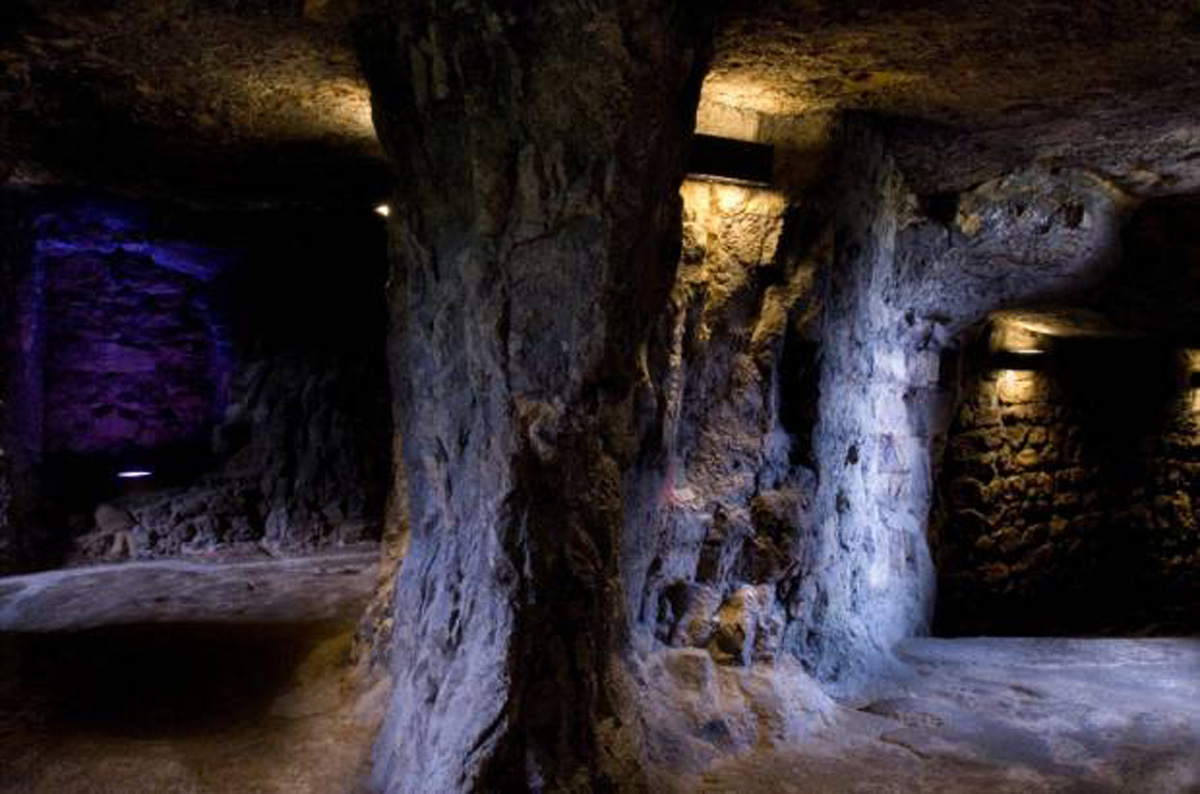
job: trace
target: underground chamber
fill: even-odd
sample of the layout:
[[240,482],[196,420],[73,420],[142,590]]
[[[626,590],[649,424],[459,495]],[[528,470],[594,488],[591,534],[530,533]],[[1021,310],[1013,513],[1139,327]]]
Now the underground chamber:
[[1198,220],[1196,13],[1185,3],[848,4],[276,2],[90,4],[59,0],[0,10],[0,246],[0,789],[16,791],[1063,791],[1190,791],[1200,784],[1200,647],[1197,643],[1200,533],[1195,520]]

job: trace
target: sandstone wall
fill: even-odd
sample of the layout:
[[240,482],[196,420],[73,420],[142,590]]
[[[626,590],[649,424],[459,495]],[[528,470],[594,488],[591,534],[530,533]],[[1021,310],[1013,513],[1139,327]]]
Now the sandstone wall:
[[365,36],[364,57],[380,138],[394,160],[401,188],[392,218],[400,238],[391,293],[396,377],[411,521],[411,539],[396,587],[395,692],[379,746],[378,783],[391,791],[534,790],[583,791],[636,785],[641,776],[641,722],[629,712],[638,694],[623,662],[632,627],[622,563],[651,529],[624,518],[659,490],[651,480],[630,476],[656,418],[646,356],[648,340],[668,301],[679,259],[679,187],[709,39],[704,3],[512,4],[473,0],[463,4],[381,2]]

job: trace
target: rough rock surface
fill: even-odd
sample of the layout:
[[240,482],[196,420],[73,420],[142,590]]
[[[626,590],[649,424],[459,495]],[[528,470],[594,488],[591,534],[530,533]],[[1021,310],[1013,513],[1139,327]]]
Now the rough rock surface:
[[882,0],[848,3],[826,0],[732,3],[718,29],[713,70],[705,85],[705,99],[781,119],[833,111],[867,111],[893,122],[897,161],[918,194],[957,191],[1035,164],[1089,170],[1116,181],[1126,191],[1156,193],[1195,191],[1200,185],[1200,128],[1189,100],[1200,88],[1200,13],[1190,0],[1073,1],[1015,0],[986,4],[949,0],[898,3]]
[[1193,391],[1179,388],[1175,362],[1149,342],[1102,338],[1086,340],[1057,340],[1031,369],[995,369],[982,361],[971,375],[949,440],[942,475],[942,519],[934,539],[938,552],[939,584],[938,632],[953,634],[1062,634],[1134,632],[1188,632],[1196,619],[1195,558],[1200,539],[1192,509],[1195,436]]
[[262,541],[273,547],[294,549],[366,540],[380,536],[389,462],[381,437],[386,437],[387,425],[379,404],[386,393],[378,363],[362,359],[291,355],[250,362],[241,367],[230,390],[231,408],[217,434],[240,435],[244,442],[218,459],[215,469],[185,487],[135,494],[121,501],[135,516],[140,551],[154,556],[209,549],[220,544]]
[[38,446],[46,456],[64,453],[126,455],[134,463],[139,450],[205,442],[220,412],[229,368],[229,339],[211,306],[211,282],[233,257],[231,253],[181,241],[151,240],[138,218],[99,203],[65,204],[36,214],[33,266],[37,275],[36,315],[27,331],[36,341],[23,360],[40,370],[39,394],[33,399],[41,405]]
[[380,742],[380,784],[394,791],[539,788],[568,791],[614,786],[639,776],[637,724],[622,718],[627,696],[619,661],[629,624],[620,575],[628,471],[638,451],[639,382],[647,378],[639,354],[668,297],[678,259],[679,187],[705,56],[706,28],[694,4],[611,4],[602,9],[572,2],[525,8],[476,1],[452,8],[434,3],[386,4],[365,52],[379,130],[406,187],[395,218],[401,250],[392,301],[401,367],[399,398],[412,527],[409,550],[397,584],[396,686],[392,709]]
[[1122,207],[1119,194],[1086,175],[1029,171],[984,185],[955,199],[952,211],[920,205],[905,185],[881,138],[859,119],[847,118],[838,139],[841,156],[833,261],[822,291],[820,403],[813,441],[820,485],[813,510],[813,535],[801,540],[804,581],[793,596],[794,623],[788,627],[789,642],[824,681],[852,687],[896,642],[927,627],[932,607],[933,569],[924,532],[931,504],[934,454],[950,417],[951,398],[939,384],[940,355],[964,329],[990,311],[1016,303],[1043,300],[1095,284],[1113,267]]
[[810,436],[816,369],[812,346],[805,337],[814,315],[814,275],[827,258],[829,238],[820,220],[790,211],[781,192],[690,179],[684,185],[683,254],[671,302],[649,349],[656,410],[655,441],[637,476],[651,495],[627,520],[630,541],[621,559],[635,621],[632,641],[639,654],[642,715],[654,789],[666,785],[676,775],[703,767],[717,757],[764,743],[795,741],[829,708],[828,700],[793,656],[782,652],[787,600],[802,574],[796,562],[816,486]]
[[[96,534],[81,557],[174,555],[237,542],[295,549],[378,537],[389,483],[390,423],[384,351],[384,235],[378,217],[362,210],[319,214],[327,226],[315,225],[312,212],[215,213],[190,211],[171,205],[48,192],[5,194],[7,204],[33,218],[25,257],[17,259],[30,275],[11,282],[11,353],[8,426],[36,489],[23,529],[22,566],[59,565],[74,535],[88,534],[96,505],[110,501],[133,516],[132,542]],[[119,470],[150,469],[152,479],[124,486],[114,477]],[[337,244],[325,233],[330,224],[348,238]]]

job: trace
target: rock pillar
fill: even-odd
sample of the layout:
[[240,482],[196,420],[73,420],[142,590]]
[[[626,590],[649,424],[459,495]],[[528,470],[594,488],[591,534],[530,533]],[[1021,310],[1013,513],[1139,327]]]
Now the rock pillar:
[[378,782],[389,791],[542,790],[579,791],[634,784],[639,774],[636,726],[623,718],[619,660],[628,626],[619,565],[627,474],[639,449],[638,420],[646,375],[642,355],[652,323],[665,307],[678,261],[681,177],[707,52],[709,26],[700,4],[686,2],[538,3],[382,1],[364,28],[362,47],[379,132],[398,172],[392,307],[392,350],[411,517],[411,539],[396,590],[395,693],[378,749]]

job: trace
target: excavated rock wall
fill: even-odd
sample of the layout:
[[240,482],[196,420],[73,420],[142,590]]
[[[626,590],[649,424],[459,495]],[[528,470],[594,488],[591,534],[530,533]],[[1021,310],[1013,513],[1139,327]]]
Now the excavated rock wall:
[[42,375],[41,449],[46,456],[67,453],[108,455],[136,465],[140,452],[175,445],[203,445],[221,412],[228,373],[228,346],[210,306],[208,283],[223,265],[219,251],[180,251],[145,241],[138,219],[100,204],[86,203],[38,214],[35,265],[41,277],[39,335]]
[[364,49],[377,126],[402,178],[396,222],[402,251],[395,268],[392,302],[404,455],[410,500],[411,537],[396,589],[395,693],[378,749],[378,783],[391,791],[525,790],[583,791],[634,783],[639,777],[639,723],[626,719],[634,692],[621,660],[628,642],[630,614],[621,575],[624,556],[639,548],[641,527],[626,524],[628,506],[660,491],[656,485],[630,475],[656,411],[644,355],[649,337],[669,298],[679,257],[679,186],[705,59],[707,30],[700,4],[562,3],[521,6],[476,0],[451,7],[436,2],[381,4],[383,15],[369,24]]
[[936,631],[948,634],[1068,634],[1182,629],[1195,617],[1195,553],[1200,538],[1191,506],[1196,441],[1190,392],[1173,390],[1174,363],[1143,345],[1092,340],[1056,345],[1053,356],[1035,369],[981,369],[970,379],[952,431],[942,476],[944,517],[938,532],[939,603]]
[[[834,138],[836,185],[808,225],[775,193],[704,184],[685,184],[684,250],[677,278],[668,251],[679,207],[672,199],[688,117],[665,93],[694,78],[691,48],[653,52],[659,77],[642,85],[644,60],[631,64],[607,33],[625,29],[624,40],[681,35],[660,17],[564,6],[552,12],[500,12],[481,2],[471,22],[440,6],[380,16],[364,43],[378,126],[402,177],[392,291],[393,351],[412,520],[410,546],[396,584],[393,704],[377,750],[377,783],[391,791],[531,786],[569,790],[667,781],[672,770],[697,769],[722,753],[799,734],[830,704],[809,673],[837,690],[860,684],[896,641],[928,627],[935,576],[924,532],[932,499],[933,463],[952,402],[937,372],[942,349],[993,308],[1086,286],[1106,268],[1115,238],[1118,198],[1103,185],[1078,174],[1023,173],[957,198],[950,216],[909,194],[880,137],[864,119],[845,119]],[[564,97],[545,84],[562,71],[596,76]],[[582,27],[606,32],[583,43],[569,32]],[[633,143],[626,111],[643,118]]]
[[1149,627],[1165,633],[1195,633],[1200,627],[1200,390],[1189,388],[1179,392],[1170,403],[1161,432],[1149,442],[1144,492],[1136,494],[1128,513],[1129,531],[1135,533],[1140,562],[1132,588],[1141,595],[1137,602],[1142,608],[1129,625],[1139,628]]
[[[21,282],[19,311],[9,316],[20,344],[5,356],[19,420],[15,422],[38,493],[25,526],[26,566],[51,566],[99,557],[201,553],[237,543],[293,549],[379,537],[390,476],[391,429],[385,356],[384,233],[367,206],[354,213],[203,213],[104,198],[46,193],[12,198],[33,221],[28,278]],[[154,477],[132,488],[116,480],[117,470],[150,468]],[[115,529],[131,531],[132,550],[107,536]],[[336,244],[326,228],[341,229],[346,239]]]
[[638,653],[640,719],[646,727],[646,754],[658,788],[668,787],[673,774],[701,769],[720,755],[747,749],[762,741],[789,741],[804,733],[830,704],[783,644],[789,597],[802,577],[798,558],[816,490],[809,425],[816,396],[811,332],[816,311],[814,279],[829,254],[828,227],[822,214],[796,211],[781,192],[719,183],[684,182],[683,253],[672,299],[649,349],[661,425],[656,430],[655,455],[644,460],[640,479],[659,490],[627,519],[646,539],[625,554],[623,570],[636,619],[633,640]]
[[227,544],[264,542],[273,548],[293,550],[378,538],[382,527],[389,466],[386,444],[389,424],[380,404],[387,391],[379,362],[349,351],[344,354],[285,354],[238,365],[229,394],[232,405],[217,435],[241,440],[224,442],[232,447],[218,451],[213,467],[185,486],[137,494],[118,502],[137,522],[135,533],[141,553],[161,555],[208,551]]
[[819,486],[814,506],[812,535],[802,540],[801,568],[807,574],[793,597],[795,619],[786,630],[788,644],[818,677],[836,690],[861,684],[899,639],[927,630],[933,606],[934,570],[925,533],[933,498],[934,469],[952,413],[953,393],[939,382],[941,353],[992,309],[1073,294],[1099,283],[1118,261],[1121,196],[1088,175],[1030,170],[986,184],[949,200],[922,200],[908,192],[881,136],[862,118],[844,119],[836,141],[841,157],[835,203],[835,252],[822,289],[820,402],[814,440]]

